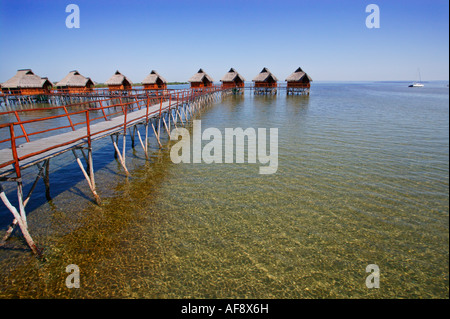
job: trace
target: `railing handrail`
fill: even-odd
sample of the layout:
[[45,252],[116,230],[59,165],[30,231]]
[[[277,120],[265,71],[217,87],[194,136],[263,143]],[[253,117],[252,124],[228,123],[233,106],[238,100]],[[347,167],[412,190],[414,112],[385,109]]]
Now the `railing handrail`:
[[[0,130],[9,126],[9,138],[0,141],[0,145],[7,142],[11,142],[11,149],[13,153],[13,161],[9,161],[4,163],[0,163],[0,168],[13,164],[18,168],[20,161],[45,152],[80,141],[87,138],[89,144],[93,137],[106,132],[111,131],[123,126],[125,132],[128,124],[135,121],[144,119],[148,120],[149,116],[169,110],[173,107],[173,103],[182,103],[186,101],[190,101],[199,96],[216,92],[223,89],[219,86],[215,86],[198,89],[186,89],[167,91],[163,94],[154,96],[147,93],[142,98],[138,98],[138,95],[122,96],[87,102],[83,102],[67,105],[53,107],[23,110],[20,110],[22,113],[48,110],[63,109],[65,113],[33,119],[22,120],[16,115],[19,110],[13,111],[1,112],[0,115],[11,114],[15,114],[17,121],[0,124]],[[19,158],[17,154],[16,145],[16,140],[24,138],[29,142],[29,137],[53,131],[70,128],[75,132],[75,127],[86,124],[86,134],[69,141],[55,145],[50,146],[42,150],[25,155]],[[41,121],[46,121],[66,117],[67,117],[69,124],[52,127],[46,129],[33,132],[26,132],[24,125]],[[102,119],[107,121],[109,117],[119,117],[121,113],[124,117],[124,121],[120,124],[101,131],[91,132],[91,125],[95,122]],[[127,119],[127,114],[143,108],[147,108],[145,114],[131,120]],[[92,106],[93,103],[97,107],[89,107],[85,109],[68,112],[67,108],[73,108],[87,105]],[[85,113],[83,120],[73,121],[73,116]],[[23,135],[15,135],[14,130],[18,125],[21,128]],[[159,101],[160,107],[156,110],[149,112],[150,107],[156,105]],[[91,113],[95,111],[103,114],[98,117],[91,117]],[[115,102],[118,98],[121,103],[113,103],[109,105],[104,105],[104,102],[111,101]],[[122,101],[122,98],[134,98],[132,101]],[[167,106],[163,107],[163,102],[169,102]],[[176,99],[172,96],[176,93]],[[119,107],[119,111],[114,110]]]

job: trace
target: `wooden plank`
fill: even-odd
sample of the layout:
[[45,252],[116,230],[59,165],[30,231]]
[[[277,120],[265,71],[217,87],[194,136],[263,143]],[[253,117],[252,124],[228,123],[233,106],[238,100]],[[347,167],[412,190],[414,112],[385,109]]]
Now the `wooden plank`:
[[[36,164],[44,160],[63,153],[72,149],[83,145],[87,143],[87,138],[83,138],[87,135],[86,127],[77,130],[35,140],[19,145],[16,149],[19,158],[27,157],[19,162],[22,169]],[[106,137],[123,130],[124,119],[124,115],[120,115],[109,120],[92,124],[90,128],[92,140],[97,140]],[[145,123],[147,115],[147,109],[141,109],[127,114],[127,126],[139,123]],[[0,163],[6,163],[14,159],[10,148],[0,150]],[[148,117],[158,117],[160,108],[159,103],[149,107],[148,113]],[[15,171],[11,164],[10,166],[0,168],[0,177],[6,176]],[[163,103],[162,108],[166,108],[170,105],[168,101]],[[32,156],[26,157],[33,153],[42,153]],[[49,151],[41,152],[47,149]]]

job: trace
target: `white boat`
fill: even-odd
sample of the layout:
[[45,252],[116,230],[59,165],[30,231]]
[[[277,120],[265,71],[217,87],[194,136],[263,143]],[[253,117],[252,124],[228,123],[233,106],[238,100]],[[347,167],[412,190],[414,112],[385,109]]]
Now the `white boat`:
[[419,82],[415,82],[407,87],[424,87],[424,86],[421,82],[420,84],[421,80],[420,70],[418,70],[419,74]]

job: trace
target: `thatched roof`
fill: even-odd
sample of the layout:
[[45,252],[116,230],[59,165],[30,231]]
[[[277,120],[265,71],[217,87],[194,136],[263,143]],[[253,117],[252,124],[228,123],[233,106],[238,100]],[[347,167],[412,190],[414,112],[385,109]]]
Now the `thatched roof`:
[[262,70],[252,81],[257,82],[263,82],[267,81],[271,76],[274,81],[278,81],[278,79],[270,72],[268,68],[264,67]]
[[231,68],[222,78],[220,81],[225,82],[234,82],[238,77],[243,83],[245,80],[245,78],[240,75],[234,68]]
[[202,81],[206,78],[209,82],[214,82],[214,80],[206,73],[201,69],[199,69],[199,71],[191,77],[188,81],[191,82],[204,82]]
[[156,84],[158,79],[159,78],[162,83],[167,83],[166,79],[159,74],[154,70],[152,70],[150,74],[142,81],[142,84]]
[[89,78],[82,76],[78,71],[74,70],[74,71],[69,72],[69,74],[55,85],[58,87],[85,87],[89,85],[94,85],[94,82]]
[[110,85],[122,85],[124,81],[128,82],[129,85],[132,85],[133,82],[128,78],[122,74],[118,71],[116,71],[114,75],[109,79],[105,82],[105,84]]
[[309,80],[307,81],[312,81],[312,78],[307,74],[299,67],[299,68],[288,77],[286,79],[287,82],[299,82],[303,81],[305,76]]
[[31,69],[23,69],[17,71],[16,75],[7,81],[1,84],[1,87],[6,88],[42,88],[45,84],[53,86],[53,83],[48,80],[48,78],[42,78],[34,74]]

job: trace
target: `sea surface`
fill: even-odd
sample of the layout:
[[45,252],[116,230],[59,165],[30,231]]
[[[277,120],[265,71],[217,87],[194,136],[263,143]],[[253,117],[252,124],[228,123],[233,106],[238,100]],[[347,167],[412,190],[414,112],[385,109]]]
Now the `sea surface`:
[[[45,257],[38,259],[30,252],[18,230],[0,251],[0,298],[335,298],[449,298],[449,89],[446,82],[427,82],[423,88],[408,88],[408,82],[365,82],[339,83],[313,82],[310,96],[287,96],[283,90],[277,96],[256,96],[248,92],[241,96],[228,96],[206,107],[193,118],[201,121],[202,129],[211,128],[267,128],[278,128],[278,169],[275,174],[259,175],[260,163],[172,163],[169,150],[173,144],[164,132],[160,150],[153,133],[150,138],[150,157],[147,161],[138,141],[134,149],[127,140],[127,165],[131,175],[128,179],[114,154],[112,142],[106,139],[94,143],[94,165],[98,192],[102,199],[102,207],[95,204],[86,182],[71,152],[50,160],[50,201],[46,201],[45,190],[41,179],[26,208],[30,232]],[[66,266],[75,264],[80,269],[80,288],[66,288]],[[368,289],[366,266],[376,264],[380,271],[379,288]],[[0,204],[0,229],[2,238],[12,220],[11,213]],[[25,193],[31,188],[37,169],[25,169]],[[14,184],[3,182],[11,202],[17,205]],[[192,134],[192,121],[185,126]]]

